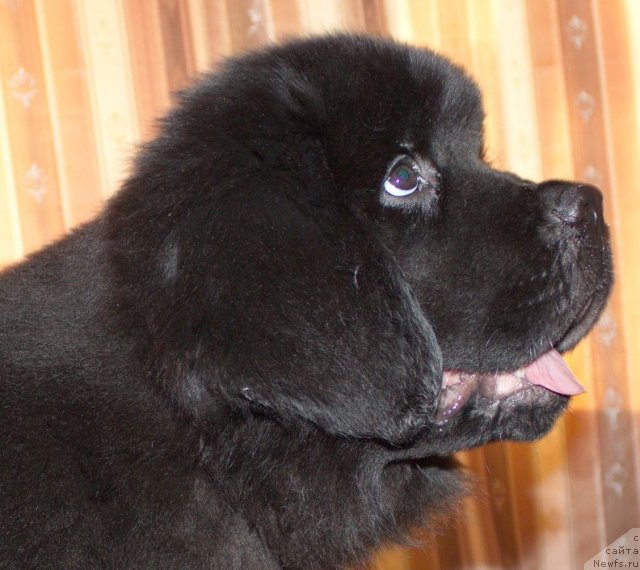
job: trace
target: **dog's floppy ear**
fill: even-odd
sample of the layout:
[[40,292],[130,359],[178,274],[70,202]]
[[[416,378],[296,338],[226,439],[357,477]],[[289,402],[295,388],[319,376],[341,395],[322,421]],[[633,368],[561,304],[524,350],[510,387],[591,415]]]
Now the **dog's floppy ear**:
[[424,422],[435,401],[440,384],[441,364],[435,337],[403,279],[382,250],[357,223],[338,218],[337,212],[305,212],[283,198],[264,205],[269,211],[251,243],[244,242],[243,261],[228,274],[218,322],[231,323],[231,329],[219,336],[227,351],[224,366],[228,385],[252,401],[286,414],[299,415],[333,433],[362,437],[378,437],[396,443],[410,437]]
[[[335,435],[379,439],[395,444],[408,440],[424,425],[435,406],[442,376],[440,352],[435,336],[398,268],[365,223],[352,214],[334,185],[319,138],[291,127],[280,137],[277,126],[251,121],[255,128],[242,133],[242,121],[232,127],[220,119],[224,132],[200,132],[199,144],[190,146],[186,134],[180,149],[180,116],[171,136],[148,147],[123,192],[111,203],[108,216],[113,258],[119,275],[129,284],[121,290],[135,293],[121,304],[135,310],[150,342],[149,365],[181,408],[201,418],[216,406],[230,404],[266,411],[284,419],[300,417]],[[193,120],[191,130],[203,127]]]
[[191,382],[200,381],[207,391],[248,400],[252,405],[266,408],[283,417],[300,416],[329,432],[351,436],[380,438],[395,443],[407,440],[427,421],[440,388],[441,366],[439,350],[433,333],[404,280],[385,253],[357,222],[341,217],[329,207],[313,207],[306,211],[278,190],[266,188],[239,210],[234,209],[225,213],[224,231],[209,246],[208,271],[203,271],[204,286],[192,299],[201,317],[195,321],[199,350],[204,359],[194,358],[192,376],[184,386],[192,391]]

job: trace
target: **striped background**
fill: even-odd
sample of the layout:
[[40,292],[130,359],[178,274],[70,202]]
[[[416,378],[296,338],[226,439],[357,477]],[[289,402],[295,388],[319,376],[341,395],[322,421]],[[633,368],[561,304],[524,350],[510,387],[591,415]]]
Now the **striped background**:
[[13,0],[0,0],[0,265],[15,261],[93,215],[117,188],[136,144],[152,135],[155,120],[170,104],[170,92],[185,85],[194,74],[215,64],[223,56],[291,35],[337,29],[368,31],[435,48],[468,67],[485,91],[489,156],[495,164],[530,178],[574,178],[596,183],[606,195],[606,209],[614,241],[617,281],[611,302],[595,332],[567,358],[588,389],[547,439],[533,445],[497,444],[465,455],[462,460],[479,476],[480,496],[466,500],[457,520],[426,547],[383,552],[372,566],[388,570],[474,568],[576,569],[617,536],[640,524],[640,49],[640,0]]

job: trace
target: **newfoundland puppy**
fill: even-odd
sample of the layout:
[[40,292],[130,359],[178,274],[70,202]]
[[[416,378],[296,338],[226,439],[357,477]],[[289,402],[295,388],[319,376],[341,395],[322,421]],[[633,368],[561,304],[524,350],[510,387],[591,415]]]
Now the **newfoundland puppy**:
[[559,356],[587,334],[603,309],[612,283],[612,266],[600,192],[589,185],[554,180],[537,184],[491,167],[483,159],[483,114],[479,89],[462,70],[432,52],[367,37],[333,36],[292,42],[232,59],[180,95],[178,106],[164,119],[159,136],[141,150],[129,179],[96,219],[0,275],[0,567],[9,568],[330,569],[363,562],[380,544],[403,541],[409,530],[453,503],[463,486],[450,454],[494,440],[531,440],[543,435],[581,387]]

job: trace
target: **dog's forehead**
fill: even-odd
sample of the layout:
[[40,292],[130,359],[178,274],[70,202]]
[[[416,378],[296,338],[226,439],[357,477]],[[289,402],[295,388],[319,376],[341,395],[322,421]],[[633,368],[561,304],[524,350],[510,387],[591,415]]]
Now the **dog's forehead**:
[[[481,94],[475,82],[459,67],[433,51],[370,38],[345,37],[320,40],[315,49],[301,54],[306,76],[321,84],[325,107],[330,115],[329,122],[344,129],[361,130],[369,137],[386,139],[388,144],[413,148],[424,151],[436,141],[440,144],[481,146],[483,120],[484,116]],[[307,65],[314,59],[317,65]]]
[[275,49],[271,54],[275,61],[285,61],[317,86],[318,82],[330,90],[323,89],[324,95],[329,97],[352,93],[363,103],[376,100],[387,105],[395,100],[418,106],[431,103],[451,113],[463,103],[467,112],[469,106],[481,110],[481,96],[476,84],[463,69],[446,58],[427,48],[406,45],[378,38],[346,35],[318,37],[312,40],[295,41]]
[[481,144],[484,115],[481,94],[476,84],[462,69],[433,52],[423,49],[407,48],[407,65],[397,72],[410,77],[415,87],[409,97],[402,97],[405,122],[403,144],[407,147],[412,146],[417,150],[424,149],[425,143],[429,144],[433,153],[433,142],[437,141],[441,144],[459,145],[468,143],[474,146]]

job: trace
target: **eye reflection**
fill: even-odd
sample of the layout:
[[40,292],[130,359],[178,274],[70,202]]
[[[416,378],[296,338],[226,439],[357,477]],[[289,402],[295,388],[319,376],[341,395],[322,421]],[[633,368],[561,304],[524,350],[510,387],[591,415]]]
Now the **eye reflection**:
[[384,185],[385,191],[392,195],[401,197],[411,194],[417,190],[419,185],[419,181],[418,176],[410,164],[403,162],[399,162],[391,171],[385,180]]

